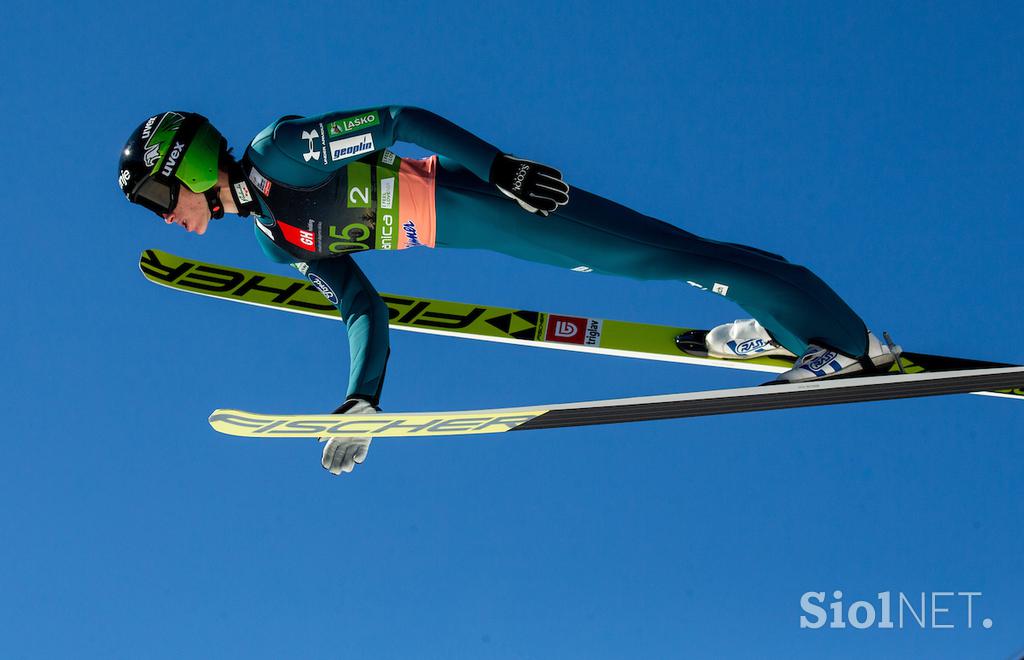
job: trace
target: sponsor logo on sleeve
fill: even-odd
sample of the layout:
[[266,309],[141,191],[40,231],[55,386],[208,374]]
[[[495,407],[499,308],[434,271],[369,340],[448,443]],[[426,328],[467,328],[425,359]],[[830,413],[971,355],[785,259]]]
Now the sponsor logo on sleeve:
[[593,271],[591,267],[584,265],[580,265],[571,269],[572,271],[585,273],[589,273]]
[[307,274],[309,266],[306,262],[296,262],[291,264],[295,268],[302,274],[305,275]]
[[308,271],[307,275],[312,284],[334,305],[338,305],[338,298],[335,293],[325,280],[316,274]]
[[250,171],[249,175],[249,179],[264,196],[269,195],[271,188],[271,182],[264,177],[254,166]]
[[729,289],[728,285],[716,282],[713,284],[712,291],[715,293],[723,296],[727,295]]
[[329,143],[330,149],[331,159],[335,161],[346,159],[362,154],[374,151],[374,144],[372,135],[368,133],[332,141]]
[[315,240],[313,232],[301,229],[301,228],[284,223],[279,220],[278,224],[286,241],[302,249],[310,251],[315,251]]
[[374,111],[338,120],[330,123],[327,128],[329,138],[336,138],[358,130],[362,130],[380,123],[378,113]]
[[307,141],[308,148],[306,153],[303,154],[303,158],[306,163],[312,160],[320,159],[321,151],[317,146],[316,142],[320,140],[320,134],[315,130],[311,131],[302,131],[301,138]]
[[545,340],[549,341],[591,346],[599,346],[602,329],[602,320],[554,315],[549,315],[546,329]]
[[234,184],[233,186],[236,196],[241,203],[246,204],[252,202],[252,197],[247,185],[243,180]]

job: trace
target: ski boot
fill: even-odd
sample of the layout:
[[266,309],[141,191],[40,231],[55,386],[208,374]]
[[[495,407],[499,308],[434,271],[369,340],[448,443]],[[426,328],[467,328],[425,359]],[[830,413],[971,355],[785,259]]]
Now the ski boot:
[[748,359],[773,356],[795,358],[796,356],[776,342],[762,325],[753,318],[720,325],[709,331],[692,330],[677,336],[675,341],[678,348],[685,353],[699,357],[708,357],[728,359]]

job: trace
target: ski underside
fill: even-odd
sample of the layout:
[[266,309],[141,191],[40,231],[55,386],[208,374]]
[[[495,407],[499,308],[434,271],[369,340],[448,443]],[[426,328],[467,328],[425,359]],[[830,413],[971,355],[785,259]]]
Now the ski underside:
[[[325,423],[334,431],[338,424],[355,425],[344,433],[380,436],[422,436],[455,435],[670,418],[966,392],[1024,400],[1024,367],[984,361],[904,352],[901,357],[902,374],[895,365],[891,374],[877,376],[641,398],[478,411],[385,414],[353,416],[309,415],[264,415],[219,409],[211,417],[211,424],[219,431],[236,435],[280,437],[322,435]],[[626,322],[382,293],[393,329],[464,338],[598,354],[775,373],[789,369],[793,360],[776,357],[732,360],[683,354],[676,346],[674,337],[693,328]],[[146,278],[157,284],[192,293],[301,314],[341,320],[340,313],[309,281],[186,259],[153,249],[143,251],[139,265]]]

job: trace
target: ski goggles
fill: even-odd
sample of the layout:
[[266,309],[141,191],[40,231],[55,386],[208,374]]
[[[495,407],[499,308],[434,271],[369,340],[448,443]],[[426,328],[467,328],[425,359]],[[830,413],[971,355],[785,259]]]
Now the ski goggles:
[[182,183],[175,178],[170,179],[151,175],[146,177],[127,195],[129,200],[152,211],[162,218],[173,211],[177,204]]

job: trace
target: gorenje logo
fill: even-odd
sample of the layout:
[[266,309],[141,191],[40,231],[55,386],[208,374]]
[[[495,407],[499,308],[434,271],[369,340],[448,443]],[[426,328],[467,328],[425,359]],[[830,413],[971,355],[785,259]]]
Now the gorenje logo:
[[170,176],[175,172],[178,162],[178,160],[185,148],[185,143],[177,142],[174,146],[167,159],[161,172],[165,176]]
[[130,179],[130,172],[127,170],[122,170],[119,177],[118,182],[121,189],[124,190],[128,184]]

